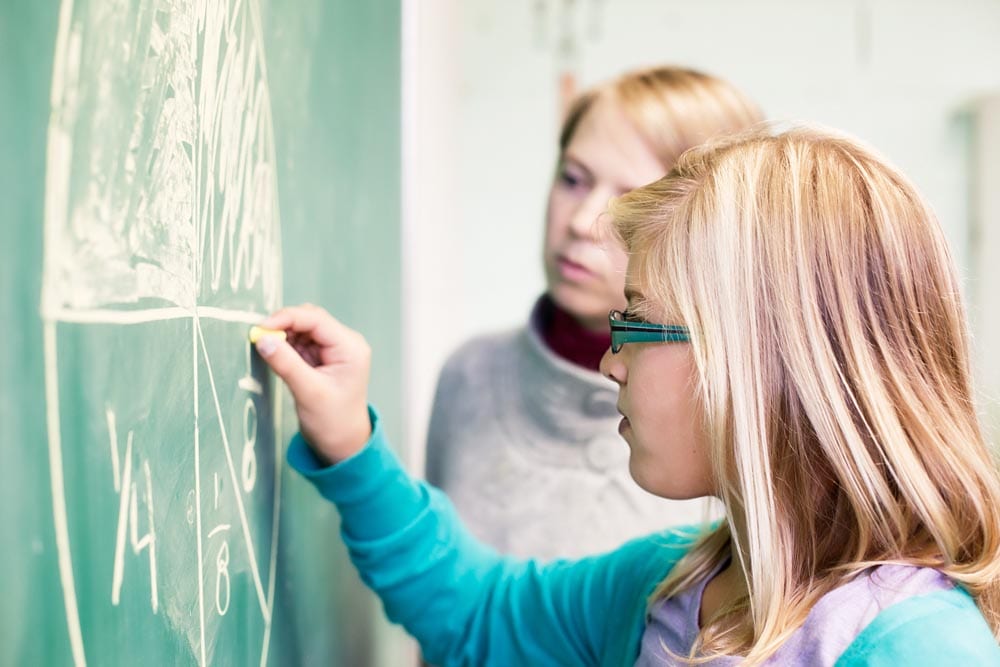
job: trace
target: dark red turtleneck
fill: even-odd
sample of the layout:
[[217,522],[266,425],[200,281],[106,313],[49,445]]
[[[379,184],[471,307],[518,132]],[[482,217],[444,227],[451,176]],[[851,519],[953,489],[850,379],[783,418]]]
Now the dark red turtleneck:
[[549,297],[544,296],[541,305],[541,331],[544,342],[558,356],[572,363],[595,371],[599,369],[600,360],[610,345],[610,331],[596,332],[586,329]]

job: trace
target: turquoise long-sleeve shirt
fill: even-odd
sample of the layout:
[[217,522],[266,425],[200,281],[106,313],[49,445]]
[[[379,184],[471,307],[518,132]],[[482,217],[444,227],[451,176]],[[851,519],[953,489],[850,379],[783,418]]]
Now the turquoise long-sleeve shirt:
[[[389,619],[404,626],[419,642],[427,660],[438,665],[512,666],[583,665],[628,666],[636,661],[646,623],[649,594],[698,538],[698,528],[670,530],[631,541],[611,552],[574,561],[559,560],[546,563],[504,557],[476,541],[462,525],[449,501],[439,490],[409,476],[387,444],[376,414],[371,410],[373,433],[368,444],[355,455],[331,467],[322,467],[298,434],[288,450],[289,463],[315,485],[322,496],[336,504],[341,516],[343,538],[363,580],[381,597]],[[852,642],[837,663],[837,667],[884,666],[1000,665],[1000,649],[971,597],[959,588],[945,592],[911,598],[883,610]],[[558,520],[539,508],[539,520]]]

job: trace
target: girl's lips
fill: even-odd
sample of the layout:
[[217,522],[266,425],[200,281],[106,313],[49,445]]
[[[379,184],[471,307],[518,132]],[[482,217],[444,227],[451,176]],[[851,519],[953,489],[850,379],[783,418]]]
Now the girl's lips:
[[618,427],[618,431],[620,435],[624,435],[624,432],[630,428],[630,423],[627,417],[623,417],[620,421]]
[[592,279],[595,275],[592,271],[583,265],[572,261],[564,257],[557,258],[557,267],[560,275],[565,279],[574,282],[579,282]]

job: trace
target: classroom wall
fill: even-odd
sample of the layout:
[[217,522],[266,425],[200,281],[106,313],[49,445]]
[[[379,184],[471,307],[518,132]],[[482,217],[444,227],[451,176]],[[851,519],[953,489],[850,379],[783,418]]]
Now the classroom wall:
[[[439,96],[424,99],[409,111],[422,146],[437,147],[417,159],[416,190],[430,178],[435,184],[409,224],[421,237],[421,274],[415,297],[426,317],[413,313],[407,334],[421,342],[407,383],[410,415],[407,432],[413,444],[421,443],[437,370],[449,351],[473,333],[520,325],[544,285],[540,251],[545,193],[554,165],[559,116],[558,77],[571,71],[583,87],[629,68],[659,63],[677,63],[698,67],[730,79],[756,98],[771,118],[812,120],[844,129],[876,146],[911,177],[936,209],[967,281],[975,280],[970,253],[970,190],[976,127],[968,118],[980,98],[1000,89],[1000,4],[992,0],[962,0],[945,4],[928,0],[803,0],[668,2],[645,0],[521,0],[505,3],[469,0],[419,8],[436,19],[436,34],[416,50],[418,58],[431,58],[444,42],[456,45],[449,67],[419,77],[421,85],[431,81]],[[996,296],[978,308],[997,308]],[[434,246],[444,249],[428,260]]]

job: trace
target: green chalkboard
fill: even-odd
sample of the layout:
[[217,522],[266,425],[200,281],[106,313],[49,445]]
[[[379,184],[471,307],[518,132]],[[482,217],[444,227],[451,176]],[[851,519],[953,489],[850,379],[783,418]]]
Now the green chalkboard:
[[246,343],[247,326],[282,303],[307,300],[323,304],[367,335],[379,353],[371,391],[390,427],[400,425],[400,8],[398,0],[367,3],[350,0],[41,0],[0,6],[0,193],[4,198],[0,250],[0,313],[8,339],[0,349],[0,516],[5,548],[0,549],[0,665],[127,664],[392,664],[400,635],[381,620],[378,605],[357,580],[339,541],[336,514],[284,466],[284,447],[295,426],[292,406]]

